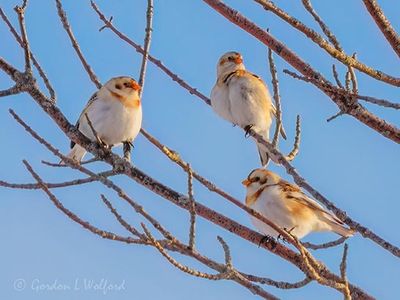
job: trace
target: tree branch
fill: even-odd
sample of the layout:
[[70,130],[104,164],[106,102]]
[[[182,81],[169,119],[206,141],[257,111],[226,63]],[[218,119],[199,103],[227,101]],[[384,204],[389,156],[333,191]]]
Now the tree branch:
[[383,11],[378,4],[376,0],[362,0],[365,6],[379,28],[397,55],[400,57],[400,38],[399,36],[392,26],[390,22],[386,17]]

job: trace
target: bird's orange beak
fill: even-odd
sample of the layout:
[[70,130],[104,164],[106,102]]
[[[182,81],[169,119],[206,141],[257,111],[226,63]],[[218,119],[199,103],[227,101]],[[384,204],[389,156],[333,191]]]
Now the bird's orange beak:
[[141,87],[136,81],[132,80],[131,82],[131,86],[130,86],[133,90],[138,91],[142,90],[141,89]]
[[235,64],[240,64],[244,61],[243,60],[242,56],[236,56],[234,60]]
[[250,180],[246,178],[246,179],[242,181],[242,184],[247,187],[247,186],[251,184],[251,181]]

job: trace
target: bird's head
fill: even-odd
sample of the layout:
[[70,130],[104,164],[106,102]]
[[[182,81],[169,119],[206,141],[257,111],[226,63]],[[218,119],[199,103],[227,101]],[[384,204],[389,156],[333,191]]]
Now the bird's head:
[[218,62],[217,69],[217,73],[218,77],[227,73],[236,71],[237,70],[244,70],[245,68],[244,64],[243,63],[243,58],[241,54],[237,52],[228,52],[221,56],[221,57]]
[[263,186],[268,185],[273,185],[279,183],[280,179],[280,177],[276,174],[270,171],[260,168],[261,169],[256,169],[251,172],[250,173],[247,178],[242,181],[242,183],[247,189],[248,193],[252,194],[258,190]]
[[141,89],[141,86],[133,79],[127,76],[123,76],[119,77],[116,77],[111,79],[107,82],[105,83],[104,88],[105,88],[114,96],[118,98],[137,97],[139,96],[139,93]]

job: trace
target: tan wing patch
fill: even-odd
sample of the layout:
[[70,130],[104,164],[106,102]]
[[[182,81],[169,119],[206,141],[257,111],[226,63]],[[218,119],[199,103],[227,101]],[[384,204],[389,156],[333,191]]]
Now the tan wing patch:
[[282,180],[279,181],[279,186],[280,186],[282,191],[286,193],[289,192],[298,192],[302,193],[301,189],[297,186],[286,181]]
[[295,211],[300,210],[300,209],[312,214],[317,214],[319,213],[329,217],[338,223],[338,224],[343,225],[344,223],[338,218],[333,214],[321,207],[315,203],[307,199],[309,198],[305,195],[305,194],[301,192],[302,196],[302,197],[297,196],[299,195],[294,195],[290,193],[286,194],[286,198],[293,201],[288,201],[288,206],[292,207],[291,209]]

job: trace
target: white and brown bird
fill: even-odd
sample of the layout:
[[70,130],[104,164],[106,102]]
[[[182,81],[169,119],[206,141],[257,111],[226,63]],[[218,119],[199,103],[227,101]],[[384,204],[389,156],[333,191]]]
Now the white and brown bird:
[[[243,59],[240,53],[236,52],[226,52],[219,60],[217,66],[217,80],[211,92],[211,104],[215,112],[224,119],[248,131],[252,129],[259,134],[265,139],[269,140],[269,130],[276,111],[271,99],[270,94],[266,85],[260,77],[247,71],[243,63]],[[268,163],[269,157],[267,150],[262,144],[257,143],[261,163],[264,167]],[[282,136],[286,138],[283,130],[281,130]]]
[[[344,237],[349,237],[353,235],[354,231],[344,226],[344,223],[333,214],[322,207],[321,205],[304,194],[298,186],[289,183],[283,180],[276,174],[270,171],[263,169],[254,169],[242,183],[247,187],[246,205],[257,211],[274,223],[280,227],[289,231],[299,239],[312,232],[323,231],[332,231]],[[266,224],[252,216],[251,215],[252,224],[262,233],[268,236],[275,237],[279,236],[276,231]]]
[[[142,119],[142,110],[139,92],[141,88],[137,82],[131,78],[126,76],[112,78],[107,82],[92,96],[83,110],[77,122],[77,128],[87,137],[93,141],[97,140],[88,122],[87,117],[88,117],[93,128],[101,142],[106,146],[111,147],[122,144],[124,145],[124,157],[129,159],[132,142],[140,131]],[[80,162],[86,153],[85,149],[79,145],[71,142],[71,150],[67,157]]]

